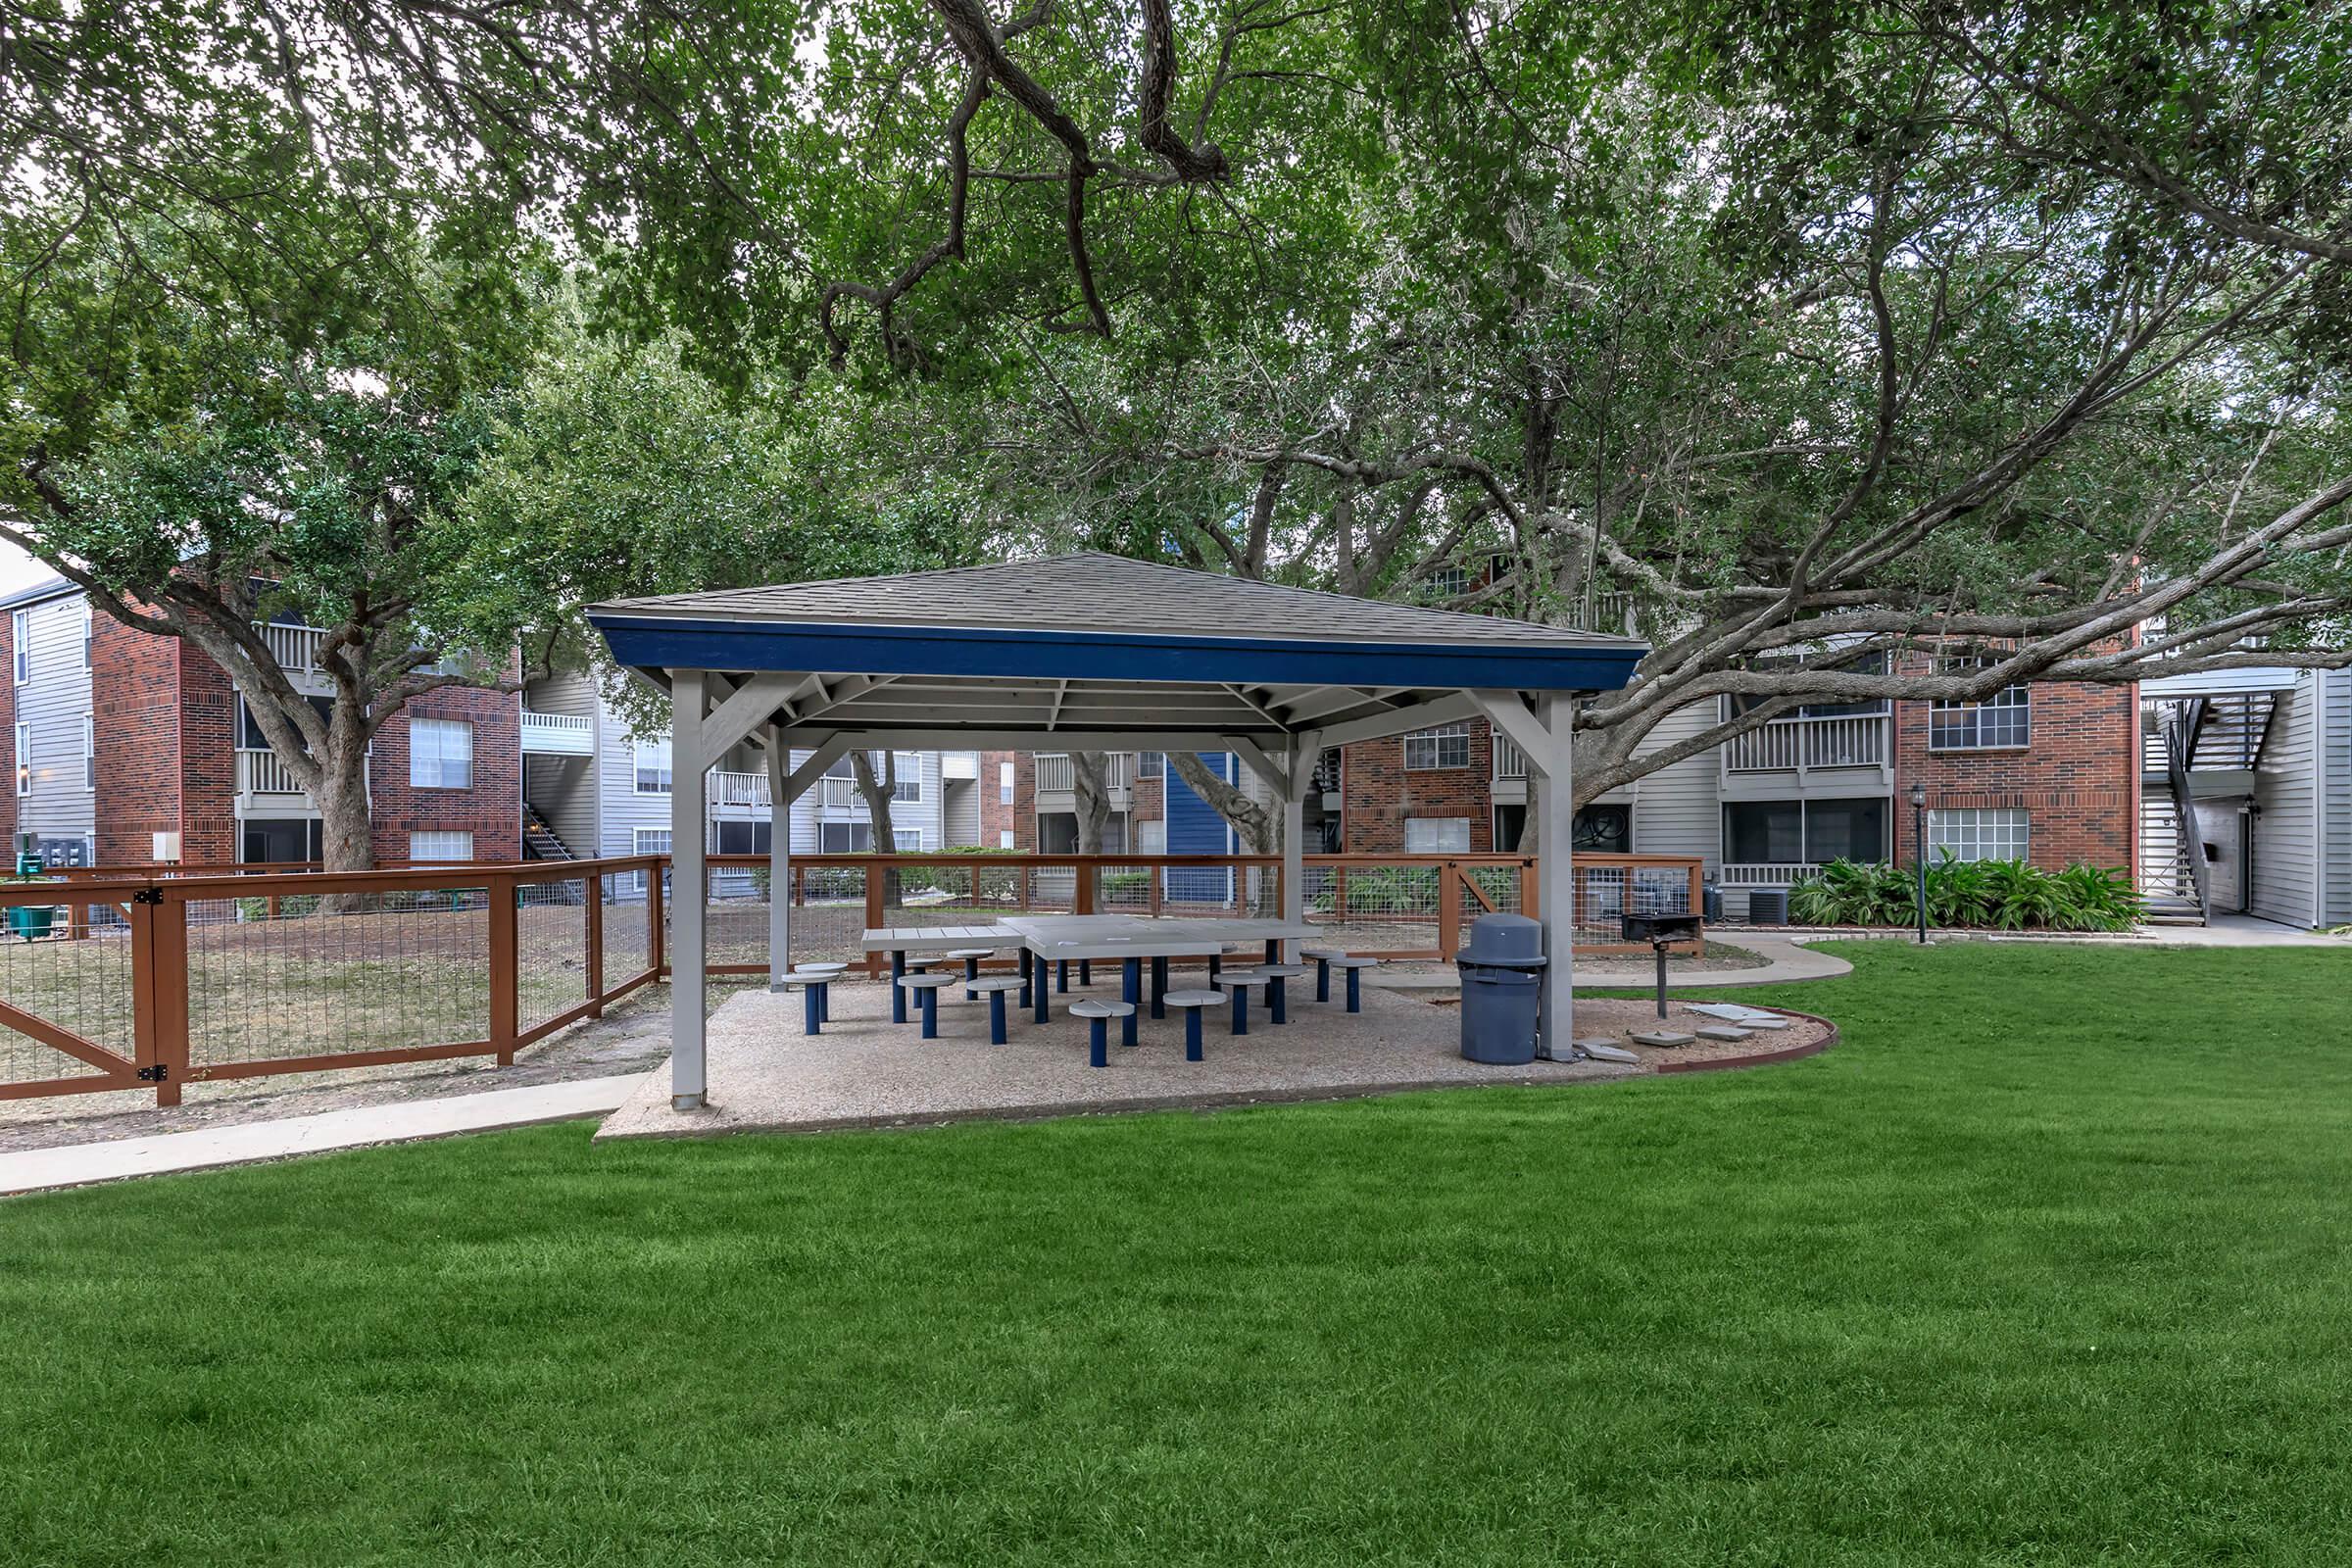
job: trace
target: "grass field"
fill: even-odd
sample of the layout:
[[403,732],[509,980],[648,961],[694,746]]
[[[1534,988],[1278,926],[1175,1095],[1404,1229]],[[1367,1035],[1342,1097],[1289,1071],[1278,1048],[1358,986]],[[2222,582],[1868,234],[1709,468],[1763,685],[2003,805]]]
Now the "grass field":
[[1475,1091],[1329,1105],[894,1133],[595,1148],[575,1125],[0,1203],[0,1560],[13,1564],[514,1562],[1976,1564],[2343,1563],[2352,1550],[2352,978],[2342,954],[1862,944],[1854,977],[1761,994],[1839,1020],[1840,1048],[1786,1067],[1572,1089]]

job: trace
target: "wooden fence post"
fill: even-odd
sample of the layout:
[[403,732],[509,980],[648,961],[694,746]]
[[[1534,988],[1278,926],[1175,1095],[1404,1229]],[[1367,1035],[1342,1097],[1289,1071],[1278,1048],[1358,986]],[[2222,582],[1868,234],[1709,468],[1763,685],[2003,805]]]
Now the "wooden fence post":
[[496,1060],[499,1066],[513,1065],[515,1039],[519,1031],[518,882],[512,876],[491,876],[488,891],[489,1040],[497,1048]]
[[667,857],[655,858],[645,872],[648,891],[648,948],[649,965],[656,982],[662,978],[666,966],[665,954],[663,875],[669,868]]
[[585,967],[586,999],[589,1004],[588,1018],[602,1018],[604,999],[603,923],[605,878],[601,872],[590,872],[585,879]]
[[1460,897],[1464,875],[1457,862],[1447,861],[1441,868],[1438,880],[1439,896],[1439,955],[1441,961],[1452,961],[1459,950],[1460,936]]
[[138,1043],[139,1076],[154,1082],[158,1107],[177,1106],[181,1102],[181,1085],[189,1074],[190,1004],[185,905],[161,887],[149,887],[133,897],[133,969],[136,976],[140,956],[137,944],[142,914],[147,935],[147,965],[150,1029]]
[[1538,858],[1529,858],[1520,863],[1520,912],[1531,918],[1541,918],[1540,877]]
[[[879,864],[870,864],[864,870],[864,923],[867,931],[885,927],[885,899],[886,885],[885,872]],[[879,976],[885,956],[879,953],[867,953],[866,967],[869,977]]]
[[1082,861],[1074,865],[1073,913],[1082,915],[1095,913],[1097,908],[1096,866],[1091,862]]

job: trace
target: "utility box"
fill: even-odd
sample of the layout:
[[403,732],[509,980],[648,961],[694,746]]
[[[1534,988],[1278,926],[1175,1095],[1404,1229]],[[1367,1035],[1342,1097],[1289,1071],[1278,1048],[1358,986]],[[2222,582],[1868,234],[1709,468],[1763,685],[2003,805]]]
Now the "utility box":
[[1543,929],[1537,921],[1517,914],[1494,913],[1477,918],[1456,960],[1461,982],[1461,1055],[1466,1059],[1489,1064],[1521,1065],[1535,1061],[1543,970],[1548,962],[1543,952]]

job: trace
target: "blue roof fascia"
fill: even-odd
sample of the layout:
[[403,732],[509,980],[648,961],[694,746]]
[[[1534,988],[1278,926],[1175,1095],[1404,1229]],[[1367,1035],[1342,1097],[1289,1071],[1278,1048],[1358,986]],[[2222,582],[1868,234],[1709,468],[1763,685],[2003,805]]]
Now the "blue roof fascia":
[[849,672],[882,675],[927,674],[1040,679],[1121,679],[1151,682],[1217,682],[1547,691],[1611,691],[1624,688],[1646,649],[1639,645],[1536,650],[1504,644],[1395,645],[1305,639],[1237,639],[1081,631],[1061,632],[717,620],[590,614],[621,665],[643,668],[697,668],[726,671]]

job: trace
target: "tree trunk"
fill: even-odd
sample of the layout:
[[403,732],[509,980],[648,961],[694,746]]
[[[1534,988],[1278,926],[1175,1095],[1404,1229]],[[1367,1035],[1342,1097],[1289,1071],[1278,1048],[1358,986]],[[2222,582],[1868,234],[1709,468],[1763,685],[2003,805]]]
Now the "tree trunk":
[[[1108,782],[1109,755],[1097,751],[1071,752],[1076,828],[1076,850],[1080,856],[1099,856],[1103,853],[1103,837],[1111,812]],[[1080,873],[1095,884],[1091,906],[1100,907],[1099,867],[1088,866]]]
[[[1282,818],[1235,786],[1215,776],[1195,753],[1169,752],[1169,763],[1189,787],[1236,829],[1248,854],[1265,856],[1282,854]],[[1251,915],[1278,915],[1277,878],[1269,875],[1258,878],[1255,898],[1249,900]]]
[[862,752],[853,751],[849,755],[856,786],[868,810],[870,829],[870,848],[873,853],[886,854],[895,853],[896,847],[892,808],[897,781],[896,753],[884,751],[884,773],[877,779],[870,757]]

